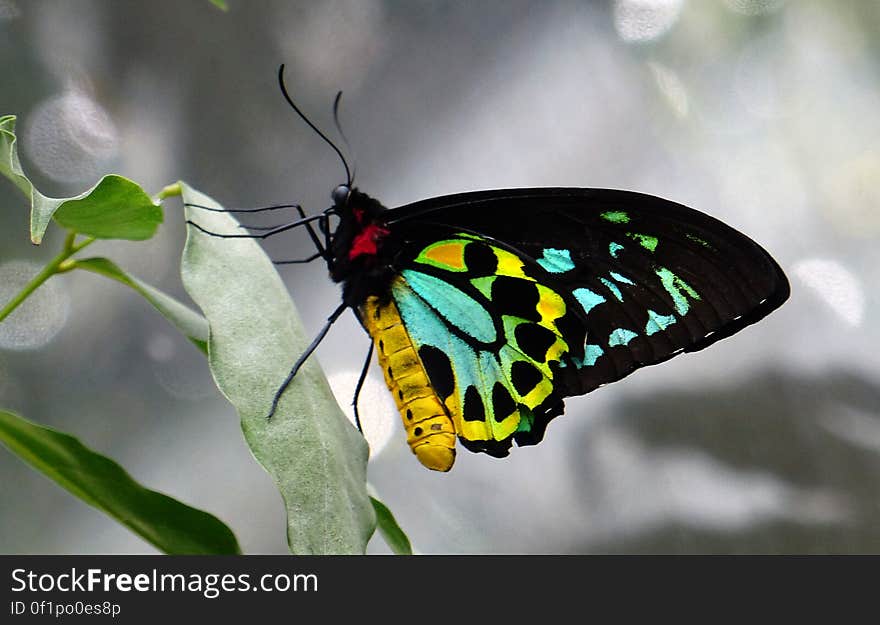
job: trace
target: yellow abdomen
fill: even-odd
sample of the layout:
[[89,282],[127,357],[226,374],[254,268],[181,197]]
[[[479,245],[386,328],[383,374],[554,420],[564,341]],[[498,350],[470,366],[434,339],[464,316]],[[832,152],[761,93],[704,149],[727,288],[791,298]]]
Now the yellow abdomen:
[[379,363],[384,373],[387,385],[392,393],[403,421],[408,443],[420,462],[429,469],[440,471],[450,471],[455,458],[456,431],[448,412],[432,387],[424,367],[400,317],[399,311],[392,300],[382,304],[376,296],[370,296],[362,307],[362,319],[376,347]]

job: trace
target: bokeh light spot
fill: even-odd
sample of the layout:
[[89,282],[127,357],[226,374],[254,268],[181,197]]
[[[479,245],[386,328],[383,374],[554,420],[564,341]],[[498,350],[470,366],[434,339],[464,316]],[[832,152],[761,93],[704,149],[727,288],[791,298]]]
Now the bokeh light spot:
[[183,399],[199,400],[213,395],[216,389],[212,381],[209,368],[202,354],[188,345],[177,336],[173,336],[163,332],[154,332],[145,342],[145,353],[151,361],[152,369],[157,381],[170,396]]
[[653,40],[658,38],[670,30],[677,20],[681,11],[683,0],[616,0],[614,8],[614,26],[621,39],[626,42],[644,42]]
[[724,0],[726,5],[732,10],[741,14],[752,16],[762,15],[772,13],[780,9],[784,4],[784,0]]
[[[65,325],[68,318],[70,305],[68,293],[59,278],[51,278],[34,292],[0,324],[0,348],[12,350],[28,350],[40,348],[49,343]],[[0,307],[13,299],[41,270],[41,266],[35,263],[20,261],[11,261],[0,265]]]
[[166,334],[162,333],[156,333],[151,336],[146,345],[147,354],[151,360],[160,363],[164,363],[172,360],[176,352],[174,340]]
[[117,128],[105,110],[91,98],[79,91],[71,91],[46,100],[29,116],[23,139],[25,152],[42,173],[56,181],[68,183],[87,181],[96,178],[105,167],[106,163],[117,154],[119,141]]
[[812,290],[836,313],[845,321],[852,326],[859,326],[863,320],[865,308],[865,298],[864,291],[859,280],[852,272],[836,261],[824,259],[805,259],[795,264],[794,273],[804,284]]
[[[399,413],[387,387],[384,382],[372,376],[368,376],[361,391],[358,404],[361,423],[364,430],[364,434],[370,448],[371,457],[378,455],[387,445],[395,431],[395,426]],[[340,371],[328,375],[328,380],[341,408],[352,423],[354,423],[354,412],[351,403],[359,376],[359,372]]]

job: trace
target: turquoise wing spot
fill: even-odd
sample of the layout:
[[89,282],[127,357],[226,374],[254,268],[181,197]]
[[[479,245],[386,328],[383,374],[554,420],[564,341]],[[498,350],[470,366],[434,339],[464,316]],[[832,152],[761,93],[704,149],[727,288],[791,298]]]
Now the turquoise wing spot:
[[622,294],[619,288],[612,282],[601,277],[600,280],[608,289],[615,297],[618,301],[622,302],[623,298]]
[[469,386],[481,385],[481,378],[474,365],[477,361],[476,353],[464,340],[452,334],[437,314],[402,280],[397,280],[392,285],[392,293],[410,337],[416,346],[429,345],[437,348],[445,352],[454,366],[454,373],[461,393]]
[[572,260],[569,250],[550,248],[544,249],[542,258],[537,259],[537,263],[548,272],[553,273],[563,273],[571,270],[575,268],[575,264]]
[[587,315],[593,307],[605,302],[606,300],[603,296],[596,293],[587,288],[582,287],[573,290],[572,294],[582,306]]
[[598,345],[589,344],[585,346],[585,355],[579,368],[585,366],[591,366],[595,364],[599,357],[603,356],[604,350]]
[[451,324],[480,342],[491,343],[497,339],[495,324],[489,312],[478,302],[445,280],[418,271],[406,269],[401,272],[410,288]]
[[611,332],[608,343],[609,347],[620,346],[626,346],[632,339],[638,337],[637,333],[627,329],[619,328]]
[[620,274],[614,272],[610,272],[610,276],[616,281],[620,283],[631,285],[636,285],[631,280]]
[[414,342],[418,345],[429,345],[445,351],[453,363],[468,362],[474,359],[474,351],[461,339],[451,333],[438,316],[405,282],[398,280],[392,283],[392,293],[408,332]]
[[[595,365],[596,361],[605,353],[601,346],[598,345],[586,344],[584,356],[582,359],[573,358],[572,361],[576,368],[579,369],[586,367]],[[565,363],[561,361],[560,366],[564,367]]]
[[611,223],[622,224],[629,223],[630,219],[628,214],[623,211],[605,211],[598,216],[603,219]]
[[649,318],[645,330],[646,335],[650,336],[658,332],[664,331],[668,327],[676,322],[677,318],[673,315],[661,315],[652,310],[648,310],[648,316]]
[[627,232],[626,234],[644,248],[651,252],[655,251],[659,241],[656,237],[639,233]]
[[619,252],[625,248],[620,244],[612,241],[609,245],[609,252],[612,258],[617,258]]
[[467,389],[472,387],[476,390],[485,412],[486,434],[490,435],[495,425],[491,391],[496,380],[501,381],[507,388],[510,384],[505,380],[500,367],[491,353],[482,350],[476,351],[462,339],[452,334],[438,314],[421,297],[409,283],[399,280],[392,283],[392,293],[410,337],[417,348],[423,345],[429,345],[440,349],[446,353],[452,363],[456,386],[455,391],[459,407],[465,405],[465,396]]
[[699,294],[678,276],[668,269],[662,267],[654,270],[659,277],[664,288],[669,294],[673,301],[677,312],[683,316],[689,311],[690,305],[687,299],[688,296],[695,300],[700,300]]

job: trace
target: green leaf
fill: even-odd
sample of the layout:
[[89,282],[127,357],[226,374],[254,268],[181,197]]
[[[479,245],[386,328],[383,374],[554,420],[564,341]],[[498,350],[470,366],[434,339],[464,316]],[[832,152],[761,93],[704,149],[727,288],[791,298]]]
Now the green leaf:
[[386,542],[393,552],[398,555],[412,555],[412,548],[409,540],[407,536],[399,526],[390,510],[384,503],[371,496],[371,501],[376,513],[378,528]]
[[123,177],[116,175],[107,175],[92,189],[74,198],[69,198],[59,205],[54,215],[55,220],[64,227],[86,235],[101,239],[145,240],[152,237],[163,220],[162,210],[139,185]]
[[228,11],[228,7],[226,1],[224,0],[210,0],[210,2],[218,8],[225,12],[226,11]]
[[105,258],[95,257],[84,259],[78,259],[73,262],[73,267],[86,270],[115,280],[130,287],[139,293],[198,347],[202,351],[207,355],[208,327],[207,321],[200,315],[177,300],[146,283],[126,273],[110,260]]
[[13,453],[82,500],[114,518],[163,552],[170,554],[240,554],[236,538],[230,529],[213,515],[186,505],[166,495],[148,489],[137,483],[116,462],[87,448],[77,439],[67,434],[35,424],[10,412],[0,411],[0,441]]
[[163,219],[162,210],[136,183],[117,175],[104,176],[94,187],[79,195],[68,198],[49,198],[37,190],[23,172],[17,152],[15,128],[16,116],[8,115],[0,118],[0,173],[7,177],[27,196],[31,203],[31,241],[39,245],[52,217],[65,227],[85,235],[102,239],[144,240],[153,236]]
[[[308,360],[285,393],[272,419],[267,419],[273,397],[297,357],[307,348],[307,339],[285,285],[261,247],[252,240],[215,238],[190,227],[182,262],[183,285],[206,316],[210,327],[209,362],[216,384],[238,411],[247,443],[258,460],[275,481],[286,503],[289,547],[296,554],[363,553],[375,528],[376,518],[366,490],[367,443],[342,413],[314,356]],[[230,214],[187,208],[187,217],[212,232],[244,233]],[[214,200],[182,184],[183,201],[189,203],[221,208]]]

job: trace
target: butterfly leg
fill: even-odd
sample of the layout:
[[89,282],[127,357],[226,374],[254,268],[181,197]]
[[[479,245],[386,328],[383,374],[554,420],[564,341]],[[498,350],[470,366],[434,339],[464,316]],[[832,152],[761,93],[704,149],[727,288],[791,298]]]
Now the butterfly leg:
[[229,234],[212,232],[204,228],[198,224],[190,220],[185,221],[187,224],[210,236],[221,238],[234,238],[263,239],[297,227],[310,224],[313,221],[326,220],[326,216],[322,214],[310,216],[290,223],[273,227],[259,234]]
[[279,210],[289,208],[294,208],[298,210],[303,217],[305,216],[302,212],[301,206],[297,204],[281,204],[255,208],[245,208],[235,209],[211,207],[203,205],[191,203],[184,203],[184,206],[214,212],[237,213],[252,213]]
[[[311,262],[319,258],[327,258],[326,248],[321,243],[310,223],[306,223],[305,225],[311,239],[318,251],[304,259],[273,261],[273,264],[279,265],[292,264],[302,264]],[[266,231],[279,227],[280,226],[254,226],[241,224],[241,227],[251,230]],[[306,215],[300,206],[296,207],[302,219],[306,219]]]
[[374,346],[371,340],[366,358],[356,386],[352,403],[356,425],[359,431],[363,434],[361,423],[359,416],[358,404],[359,396],[368,373]]
[[[324,236],[324,249],[329,250],[331,246],[331,233],[329,227],[329,218],[326,214],[322,214],[323,219],[319,219],[318,224],[319,229]],[[321,243],[317,239],[316,234],[313,239],[318,247],[321,248]]]
[[[329,241],[326,247],[322,245],[310,223],[306,223],[306,228],[310,237],[317,249],[321,257],[326,258],[328,253],[327,250],[329,247]],[[306,214],[300,206],[296,207],[301,219],[306,219]]]
[[278,227],[280,224],[272,226],[261,226],[245,224],[239,223],[238,227],[249,230],[260,231],[266,231],[271,230]]
[[323,256],[322,252],[317,252],[303,259],[287,260],[272,260],[273,264],[279,265],[294,264],[302,264],[311,262]]
[[326,323],[312,342],[294,364],[288,375],[276,392],[273,398],[270,410],[267,416],[267,420],[273,416],[276,410],[281,397],[298,372],[301,367],[321,342],[331,327],[349,305],[343,302],[328,318]]

